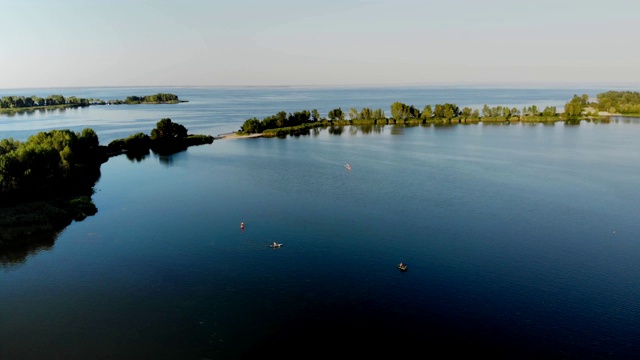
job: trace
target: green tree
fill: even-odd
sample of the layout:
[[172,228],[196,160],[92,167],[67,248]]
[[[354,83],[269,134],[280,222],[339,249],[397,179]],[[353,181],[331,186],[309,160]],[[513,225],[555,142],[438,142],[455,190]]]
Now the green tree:
[[338,120],[344,120],[344,114],[341,108],[335,108],[337,109],[330,110],[328,114],[328,116],[329,120],[333,121]]
[[509,120],[512,114],[511,115],[511,111],[508,107],[504,107],[502,110],[502,115],[506,118],[504,119]]
[[260,133],[263,131],[261,121],[255,117],[254,117],[245,121],[241,127],[240,131],[246,133],[250,134],[255,133]]
[[461,112],[460,115],[464,120],[466,120],[471,117],[472,113],[472,109],[468,107],[464,107]]
[[349,116],[350,120],[357,120],[359,117],[359,113],[357,109],[355,108],[350,108],[349,112]]
[[288,115],[288,119],[287,123],[289,127],[294,126],[298,126],[304,124],[309,123],[311,118],[311,114],[308,110],[304,110],[302,111],[298,111]]
[[186,139],[188,135],[188,131],[183,125],[176,123],[172,122],[172,120],[168,118],[162,118],[157,124],[156,128],[152,129],[151,134],[151,140],[162,139]]
[[574,119],[581,115],[584,108],[586,104],[584,97],[580,97],[575,95],[570,101],[565,104],[564,109],[565,116],[569,119]]
[[423,110],[421,114],[421,117],[426,120],[427,120],[431,119],[433,115],[433,111],[431,107],[431,105],[426,105]]
[[311,118],[313,122],[316,122],[320,120],[320,114],[317,109],[313,109],[311,112]]
[[391,106],[391,111],[392,117],[398,120],[404,121],[411,118],[419,118],[421,112],[411,105],[407,105],[403,103],[399,102],[394,102]]
[[482,109],[482,113],[483,117],[491,117],[492,114],[491,111],[490,107],[486,104],[485,103]]
[[368,108],[364,108],[360,111],[359,116],[360,119],[369,120],[375,120],[374,113],[372,109]]
[[275,115],[276,123],[277,127],[281,127],[280,128],[289,126],[288,123],[288,118],[286,112],[282,111],[280,111]]
[[376,120],[385,120],[386,118],[386,116],[383,110],[381,109],[376,109],[378,110],[374,110],[373,115],[373,119]]
[[7,138],[9,139],[4,139],[0,140],[0,156],[11,152],[16,150],[21,144],[21,142],[12,138]]

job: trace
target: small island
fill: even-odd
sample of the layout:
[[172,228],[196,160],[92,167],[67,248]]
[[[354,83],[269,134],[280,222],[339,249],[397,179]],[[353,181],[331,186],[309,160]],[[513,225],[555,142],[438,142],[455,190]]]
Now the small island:
[[125,104],[129,105],[138,104],[174,104],[187,101],[179,99],[177,95],[168,93],[158,93],[153,95],[139,96],[129,96],[122,100],[107,100],[80,98],[73,96],[65,98],[63,95],[50,95],[46,97],[41,97],[34,95],[29,97],[21,96],[7,96],[0,98],[0,114],[4,113],[9,114],[17,112],[26,112],[38,110],[48,110],[70,108],[84,107],[94,105],[121,105]]

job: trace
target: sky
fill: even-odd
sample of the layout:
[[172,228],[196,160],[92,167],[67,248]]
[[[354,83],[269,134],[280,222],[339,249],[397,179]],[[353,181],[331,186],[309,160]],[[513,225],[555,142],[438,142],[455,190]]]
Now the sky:
[[493,83],[500,84],[611,84],[640,85],[640,20],[640,1],[634,0],[421,0],[328,0],[316,1],[294,0],[125,0],[0,0],[0,88],[92,87],[107,86],[324,86]]

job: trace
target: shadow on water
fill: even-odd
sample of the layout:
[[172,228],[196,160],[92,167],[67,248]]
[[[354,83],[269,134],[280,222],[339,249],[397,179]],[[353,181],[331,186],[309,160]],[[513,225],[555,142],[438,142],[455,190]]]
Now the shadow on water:
[[[53,199],[43,199],[35,195],[25,197],[20,195],[12,196],[3,195],[0,199],[0,249],[0,267],[12,267],[24,264],[28,258],[42,251],[47,251],[52,249],[59,234],[74,221],[82,221],[88,216],[94,216],[98,211],[91,199],[95,185],[100,178],[100,166],[95,169],[87,169],[82,177],[73,188],[64,190],[68,194],[59,196]],[[171,166],[174,161],[173,155],[185,151],[181,149],[174,149],[174,152],[154,153],[160,163],[166,166]],[[151,157],[151,152],[145,152],[126,154],[127,159],[136,163],[144,161]]]
[[61,230],[56,231],[48,231],[29,236],[22,238],[20,242],[5,244],[0,244],[0,266],[4,268],[13,268],[24,264],[29,257],[37,254],[43,251],[48,251],[52,249],[58,236],[61,232]]
[[74,221],[82,221],[88,216],[92,216],[97,213],[97,209],[89,196],[69,196],[43,201],[33,201],[8,205],[3,205],[0,209],[0,267],[10,267],[22,264],[31,256],[43,251],[52,249],[59,234]]
[[132,162],[141,162],[147,158],[150,154],[150,151],[145,149],[144,151],[134,152],[128,152],[125,154],[128,160]]

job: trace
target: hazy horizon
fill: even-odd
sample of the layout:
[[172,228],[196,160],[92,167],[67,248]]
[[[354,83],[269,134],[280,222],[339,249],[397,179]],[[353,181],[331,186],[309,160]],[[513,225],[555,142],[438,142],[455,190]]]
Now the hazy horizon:
[[432,82],[430,83],[400,83],[378,84],[328,84],[320,85],[310,84],[288,85],[112,85],[49,86],[42,86],[36,87],[32,86],[5,88],[0,86],[0,91],[4,92],[15,90],[22,92],[26,90],[67,89],[115,88],[149,88],[153,89],[166,88],[225,88],[232,89],[271,88],[275,89],[282,88],[298,88],[302,89],[315,88],[321,89],[340,88],[427,88],[494,89],[574,89],[595,89],[618,90],[622,91],[640,89],[640,84],[628,82],[599,82],[542,82],[538,83],[532,82]]
[[2,89],[92,87],[248,87],[419,86],[567,86],[634,86],[640,84],[640,49],[633,45],[640,26],[635,17],[640,11],[640,3],[628,0],[614,0],[604,3],[587,3],[575,0],[549,1],[453,0],[446,2],[403,0],[348,0],[304,1],[276,0],[267,3],[254,0],[218,1],[185,0],[179,3],[164,0],[131,2],[119,0],[105,3],[88,3],[78,0],[32,0],[5,4],[0,30],[5,35],[0,40],[0,66],[5,69],[0,85]]

